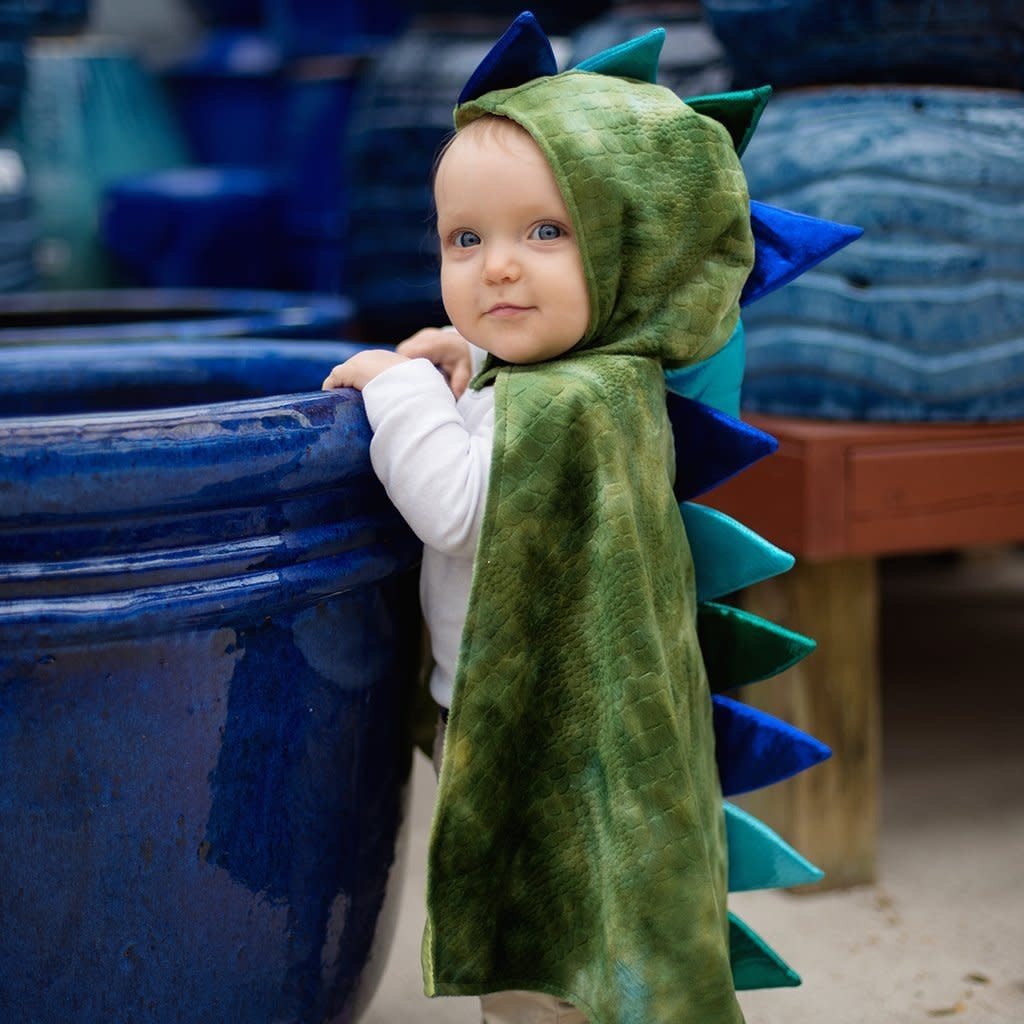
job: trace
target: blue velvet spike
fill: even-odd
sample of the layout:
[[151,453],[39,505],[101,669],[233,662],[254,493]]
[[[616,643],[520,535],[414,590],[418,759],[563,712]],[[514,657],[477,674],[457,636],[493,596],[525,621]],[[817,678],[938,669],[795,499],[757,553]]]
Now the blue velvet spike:
[[742,320],[737,320],[736,328],[727,343],[713,355],[699,362],[665,372],[666,387],[675,394],[701,402],[734,417],[740,417],[740,395],[745,363],[745,334]]
[[747,925],[732,912],[728,913],[730,954],[734,985],[737,991],[799,986],[802,982],[799,975]]
[[711,601],[787,571],[795,564],[793,556],[772,544],[747,527],[721,512],[705,506],[687,502],[680,506],[695,566],[697,598],[700,602]]
[[713,695],[713,720],[716,742],[716,755],[723,795],[728,797],[769,786],[795,775],[831,757],[831,751],[825,744],[790,725],[763,712],[720,695]]
[[627,41],[588,58],[576,66],[575,70],[599,73],[604,75],[637,80],[653,84],[657,82],[658,62],[667,32],[662,28],[657,28],[644,35]]
[[817,883],[825,874],[761,821],[733,804],[725,802],[724,806],[728,851],[728,890],[733,892],[792,887]]
[[691,97],[683,101],[699,113],[717,120],[730,132],[737,155],[742,155],[754,133],[760,118],[772,93],[771,86],[763,86],[751,90]]
[[675,440],[676,476],[674,490],[678,502],[686,501],[706,492],[745,469],[760,459],[776,450],[778,443],[772,436],[704,404],[667,392],[667,408]]
[[725,691],[771,678],[798,663],[815,649],[817,643],[809,638],[737,607],[708,601],[699,604],[697,619],[698,637],[711,691],[715,693]]
[[789,283],[862,235],[862,228],[796,213],[756,201],[751,201],[751,222],[755,243],[755,259],[754,266],[741,294],[740,306],[748,305]]
[[469,79],[458,98],[459,105],[494,90],[514,87],[536,78],[557,74],[557,62],[548,38],[532,13],[526,10],[517,17],[484,58]]

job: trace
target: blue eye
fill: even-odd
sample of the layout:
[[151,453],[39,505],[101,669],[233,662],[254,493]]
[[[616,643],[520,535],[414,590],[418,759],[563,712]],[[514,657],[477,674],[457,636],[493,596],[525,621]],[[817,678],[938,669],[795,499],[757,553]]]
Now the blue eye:
[[480,237],[475,232],[468,230],[463,230],[456,233],[453,237],[453,244],[457,247],[471,247],[480,244]]
[[532,236],[540,240],[553,240],[563,236],[563,230],[557,225],[552,223],[544,223],[536,227],[532,232]]

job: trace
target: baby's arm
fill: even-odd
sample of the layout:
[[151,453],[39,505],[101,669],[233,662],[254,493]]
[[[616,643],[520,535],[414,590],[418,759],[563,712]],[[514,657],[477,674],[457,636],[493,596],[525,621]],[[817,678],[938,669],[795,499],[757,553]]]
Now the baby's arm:
[[486,494],[493,434],[493,419],[484,432],[471,432],[456,405],[456,399],[441,373],[425,359],[414,359],[379,376],[363,390],[367,414],[374,432],[370,453],[374,469],[397,508],[423,543],[448,554],[466,557],[474,555]]
[[426,545],[449,554],[470,558],[474,554],[486,496],[493,432],[493,417],[484,417],[476,431],[470,431],[442,374],[426,359],[408,359],[389,352],[378,353],[392,360],[361,359],[378,354],[367,351],[334,369],[324,386],[353,386],[362,388],[367,415],[374,433],[370,448],[371,461],[388,494],[414,532]]

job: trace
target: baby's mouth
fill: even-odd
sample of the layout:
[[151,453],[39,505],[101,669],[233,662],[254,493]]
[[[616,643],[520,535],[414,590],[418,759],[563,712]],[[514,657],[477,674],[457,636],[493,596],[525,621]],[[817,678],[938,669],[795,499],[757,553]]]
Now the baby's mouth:
[[487,315],[498,317],[512,317],[527,312],[531,307],[527,307],[506,303],[498,303],[487,310]]

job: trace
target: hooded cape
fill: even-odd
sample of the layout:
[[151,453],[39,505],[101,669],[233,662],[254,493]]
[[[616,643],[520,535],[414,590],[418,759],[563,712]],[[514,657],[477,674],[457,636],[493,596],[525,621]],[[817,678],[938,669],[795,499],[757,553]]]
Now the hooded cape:
[[749,201],[738,160],[726,129],[656,85],[577,70],[485,94],[456,108],[457,128],[487,114],[512,118],[536,140],[554,171],[576,231],[590,293],[588,333],[572,351],[552,362],[512,367],[491,359],[475,385],[495,386],[496,426],[490,485],[450,713],[429,855],[424,972],[427,994],[474,994],[506,989],[543,990],[574,1002],[594,1024],[729,1024],[740,1021],[729,962],[724,823],[707,678],[698,643],[693,565],[673,483],[673,436],[667,417],[664,371],[706,358],[723,346],[737,324],[739,296],[753,261]]

